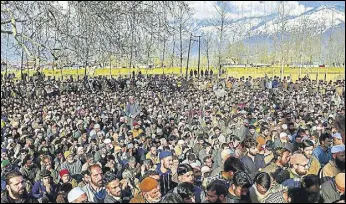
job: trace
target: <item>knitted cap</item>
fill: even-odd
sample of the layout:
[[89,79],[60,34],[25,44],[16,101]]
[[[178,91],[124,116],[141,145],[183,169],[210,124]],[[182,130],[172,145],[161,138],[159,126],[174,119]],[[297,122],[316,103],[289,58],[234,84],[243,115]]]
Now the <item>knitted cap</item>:
[[1,168],[3,168],[9,165],[10,165],[10,164],[9,160],[3,160],[1,163]]
[[159,158],[160,160],[166,157],[172,156],[172,153],[169,151],[162,151],[159,156]]
[[74,154],[70,151],[65,151],[64,153],[64,157],[65,159],[72,154]]
[[68,169],[63,169],[62,171],[61,169],[59,173],[60,177],[62,177],[66,174],[70,174],[69,173]]
[[156,188],[159,184],[157,180],[153,178],[149,177],[145,178],[140,184],[139,187],[142,192],[148,192]]

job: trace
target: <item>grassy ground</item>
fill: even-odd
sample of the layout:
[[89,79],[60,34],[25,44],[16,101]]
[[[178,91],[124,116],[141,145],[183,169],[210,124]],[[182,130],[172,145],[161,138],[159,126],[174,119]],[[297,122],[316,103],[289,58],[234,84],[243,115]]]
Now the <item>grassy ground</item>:
[[[140,70],[144,74],[180,74],[180,67],[175,67],[173,68],[155,68],[151,69],[139,68],[132,69],[128,68],[112,68],[112,71],[108,68],[92,69],[87,69],[87,75],[94,76],[110,76],[111,73],[112,76],[127,75],[131,74],[134,70],[137,74]],[[243,76],[248,77],[250,76],[254,78],[263,76],[266,74],[271,77],[272,76],[280,76],[281,68],[279,67],[270,67],[268,68],[226,68],[226,74],[223,76],[230,76],[239,77]],[[327,80],[336,80],[345,78],[345,68],[302,68],[302,73],[301,78],[309,73],[310,79]],[[84,76],[84,68],[80,69],[66,69],[60,70],[42,69],[46,76],[56,77],[59,78],[62,76],[66,77],[69,76],[77,77],[79,75],[80,77]],[[294,68],[284,67],[284,76],[290,76],[293,80],[297,80],[299,77],[300,68]],[[20,79],[20,71],[16,70],[16,71],[10,70],[9,73],[15,73],[16,78]],[[29,75],[32,76],[35,71],[29,69]],[[185,68],[181,69],[184,76],[186,72],[186,69]],[[214,74],[218,73],[218,69],[213,69]],[[28,70],[23,70],[23,73],[27,73]],[[202,71],[207,69],[201,68]],[[198,68],[190,68],[194,70]],[[2,71],[1,73],[3,74],[6,72]]]

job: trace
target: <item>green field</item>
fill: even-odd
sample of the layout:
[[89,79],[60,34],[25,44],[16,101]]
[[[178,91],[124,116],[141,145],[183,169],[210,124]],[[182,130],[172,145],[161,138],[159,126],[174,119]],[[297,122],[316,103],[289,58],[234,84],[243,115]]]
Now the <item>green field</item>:
[[[121,75],[123,76],[131,74],[134,70],[137,74],[140,70],[144,74],[175,74],[180,75],[180,67],[175,67],[173,68],[152,68],[154,69],[136,68],[132,69],[128,68],[113,68],[110,70],[109,68],[87,69],[87,75],[92,76],[109,76],[111,75],[115,77]],[[250,76],[254,78],[263,77],[266,73],[269,77],[274,76],[280,76],[281,68],[279,67],[268,67],[264,68],[225,68],[226,74],[222,77],[231,76],[238,78],[242,76],[248,77]],[[309,74],[310,78],[313,79],[324,80],[326,75],[326,80],[331,80],[333,81],[345,78],[345,68],[335,68],[302,68],[302,73],[301,77]],[[79,69],[60,69],[56,70],[48,69],[42,69],[46,76],[56,77],[59,78],[62,76],[66,77],[68,76],[72,76],[75,78],[79,75],[80,77],[84,76],[84,67]],[[299,68],[294,68],[284,67],[284,76],[290,76],[293,80],[297,80],[299,77]],[[21,78],[20,77],[20,71],[9,70],[8,73],[15,73],[17,79]],[[29,74],[31,77],[36,70],[29,70]],[[183,68],[182,72],[184,76],[186,72],[186,68]],[[214,74],[218,73],[218,69],[213,69]],[[27,74],[28,70],[27,69],[22,71]],[[194,68],[188,68],[193,70],[198,69],[193,67]],[[202,71],[206,70],[205,68],[201,68]],[[0,73],[5,74],[5,72],[3,71]]]

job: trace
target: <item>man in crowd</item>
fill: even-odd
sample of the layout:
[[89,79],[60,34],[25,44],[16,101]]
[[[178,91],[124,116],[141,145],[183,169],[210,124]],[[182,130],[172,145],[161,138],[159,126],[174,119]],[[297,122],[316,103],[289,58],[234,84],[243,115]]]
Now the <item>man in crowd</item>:
[[96,164],[93,165],[88,167],[88,174],[90,178],[90,182],[85,186],[82,189],[86,192],[88,199],[89,202],[98,203],[102,203],[104,200],[106,195],[106,191],[103,184],[103,174],[102,170],[100,166]]

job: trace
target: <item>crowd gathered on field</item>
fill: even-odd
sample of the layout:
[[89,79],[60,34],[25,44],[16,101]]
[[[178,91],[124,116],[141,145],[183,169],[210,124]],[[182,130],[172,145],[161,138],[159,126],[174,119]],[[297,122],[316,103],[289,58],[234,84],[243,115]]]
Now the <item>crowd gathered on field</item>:
[[221,78],[212,74],[182,76],[172,75],[144,75],[140,73],[124,77],[96,77],[48,79],[38,72],[33,76],[18,80],[1,77],[1,203],[212,203],[345,203],[345,80],[331,81],[318,81],[306,77],[293,81],[290,77],[264,76],[259,78],[245,77],[238,78],[232,77]]

